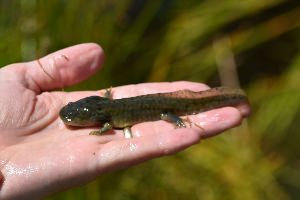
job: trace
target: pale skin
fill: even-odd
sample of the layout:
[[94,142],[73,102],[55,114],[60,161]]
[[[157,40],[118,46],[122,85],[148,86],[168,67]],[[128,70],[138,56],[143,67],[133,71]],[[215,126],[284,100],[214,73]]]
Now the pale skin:
[[[91,95],[101,95],[104,91],[81,91],[75,92],[49,91],[75,84],[87,78],[98,70],[104,61],[103,51],[97,44],[81,44],[58,51],[36,61],[13,64],[0,69],[0,166],[1,174],[0,199],[35,199],[43,197],[58,191],[89,182],[104,173],[121,168],[132,166],[153,158],[175,153],[200,142],[200,138],[208,138],[240,124],[243,118],[249,114],[250,110],[248,104],[241,105],[237,108],[229,107],[218,109],[188,117],[192,124],[198,124],[192,127],[175,129],[173,125],[164,121],[149,122],[138,124],[132,127],[133,138],[125,139],[121,130],[114,131],[101,136],[88,135],[94,128],[71,129],[65,126],[58,116],[59,109],[67,103]],[[167,92],[183,89],[198,91],[209,88],[203,84],[182,81],[169,83],[149,83],[112,88],[113,98],[120,98],[150,93]]]

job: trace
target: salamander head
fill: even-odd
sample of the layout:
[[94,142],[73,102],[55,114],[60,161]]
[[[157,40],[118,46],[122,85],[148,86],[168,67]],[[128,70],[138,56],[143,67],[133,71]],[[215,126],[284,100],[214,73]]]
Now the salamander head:
[[105,123],[106,122],[110,121],[110,118],[108,114],[104,112],[101,108],[101,103],[102,101],[106,101],[107,99],[102,97],[96,96],[90,96],[92,97],[87,97],[78,101],[69,103],[60,110],[59,115],[65,124],[73,126],[97,126]]

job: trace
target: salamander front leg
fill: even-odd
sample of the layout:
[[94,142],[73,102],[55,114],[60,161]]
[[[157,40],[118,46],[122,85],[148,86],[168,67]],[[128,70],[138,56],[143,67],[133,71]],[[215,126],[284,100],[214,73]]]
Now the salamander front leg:
[[112,130],[113,126],[109,123],[108,122],[104,124],[103,127],[99,128],[101,129],[97,131],[92,131],[88,134],[91,135],[100,135],[110,130]]
[[104,95],[105,98],[107,98],[111,100],[113,99],[112,94],[112,87],[111,87],[107,89],[106,88]]
[[123,129],[124,137],[127,138],[132,138],[133,137],[132,134],[131,127],[126,127]]
[[183,120],[179,117],[170,113],[162,113],[161,115],[161,119],[172,123],[174,124],[176,128],[185,128],[186,126]]

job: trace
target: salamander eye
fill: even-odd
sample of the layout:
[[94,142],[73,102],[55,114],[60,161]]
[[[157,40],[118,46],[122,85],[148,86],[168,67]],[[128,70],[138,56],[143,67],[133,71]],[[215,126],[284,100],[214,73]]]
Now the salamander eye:
[[66,105],[72,105],[73,103],[74,102],[70,102]]
[[89,112],[89,109],[85,107],[84,106],[83,111],[88,112]]

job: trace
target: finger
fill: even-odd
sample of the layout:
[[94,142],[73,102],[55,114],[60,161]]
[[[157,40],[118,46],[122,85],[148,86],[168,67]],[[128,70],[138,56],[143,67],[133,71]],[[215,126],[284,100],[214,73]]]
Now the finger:
[[[100,148],[97,157],[95,165],[97,173],[100,173],[126,167],[157,157],[163,156],[175,153],[191,146],[199,142],[201,138],[209,137],[224,130],[240,123],[242,118],[239,111],[233,108],[227,107],[228,108],[216,109],[220,111],[210,111],[205,114],[194,116],[201,119],[203,128],[205,129],[205,135],[201,130],[193,128],[187,128],[175,129],[170,125],[168,127],[167,123],[162,121],[149,123],[139,124],[135,131],[137,135],[139,127],[142,132],[140,135],[131,139],[122,139],[110,141]],[[170,131],[166,131],[166,124]]]
[[240,112],[242,116],[243,118],[244,116],[244,118],[249,116],[251,113],[250,103],[249,102],[245,102],[241,104],[236,106],[236,107]]
[[[192,115],[188,116],[191,123],[191,128],[187,122],[186,124],[187,128],[179,128],[185,130],[192,129],[202,135],[202,138],[206,138],[214,136],[226,130],[234,127],[240,125],[243,119],[240,112],[236,108],[230,107],[216,109],[198,114],[196,115]],[[177,130],[174,125],[168,122],[163,121],[158,121],[141,123],[132,127],[132,131],[133,137],[144,137],[147,135],[159,134],[160,133],[175,131]]]
[[179,81],[175,82],[171,82],[151,83],[145,83],[134,85],[125,86],[121,86],[116,88],[113,88],[113,98],[116,99],[124,98],[129,97],[148,94],[160,93],[173,92],[175,91],[187,89],[193,91],[200,91],[209,89],[209,87],[205,84],[186,81]]
[[[113,99],[117,99],[136,96],[141,95],[159,93],[171,92],[179,90],[188,89],[194,91],[200,91],[209,89],[209,87],[205,84],[186,81],[178,81],[176,82],[171,82],[149,83],[142,83],[134,85],[129,85],[116,87],[112,88],[112,95]],[[105,91],[106,90],[102,90],[98,91],[93,91],[77,92],[73,92],[65,93],[59,92],[59,97],[60,95],[64,103],[65,104],[71,101],[76,101],[82,98],[94,95],[103,96]]]
[[37,92],[45,91],[72,85],[81,81],[87,78],[95,72],[104,61],[104,55],[103,51],[99,45],[95,44],[90,43],[86,44],[81,44],[60,50],[37,60],[23,64],[26,68],[25,75],[27,84],[29,88]]
[[[231,107],[224,107],[226,108],[221,108],[201,113],[194,115],[184,116],[188,117],[191,124],[191,128],[187,122],[186,124],[187,128],[179,128],[185,130],[192,129],[202,135],[203,139],[211,137],[221,133],[229,129],[237,126],[241,124],[243,120],[243,116],[241,114],[238,109]],[[165,133],[166,132],[176,131],[178,129],[173,126],[175,125],[165,121],[159,120],[160,121],[146,122],[134,125],[131,129],[132,130],[132,134],[134,138],[139,137],[145,137],[149,135]],[[113,139],[123,139],[124,137],[120,131],[116,131],[115,138]]]
[[[226,108],[221,108],[201,113],[196,115],[184,116],[188,117],[191,123],[191,128],[188,123],[186,124],[187,128],[180,128],[185,131],[190,128],[202,135],[203,139],[211,137],[221,133],[224,131],[237,126],[241,124],[243,120],[242,116],[238,109],[231,107],[224,107]],[[146,137],[157,134],[161,134],[167,132],[177,131],[173,124],[165,121],[160,120],[158,121],[140,123],[135,125],[131,128],[132,134],[134,138],[142,137]],[[116,130],[103,135],[105,137],[105,141],[120,140],[124,139],[124,135],[122,131]]]
[[199,142],[200,138],[200,134],[192,129],[177,129],[177,130],[160,134],[154,133],[145,137],[141,138],[126,139],[122,140],[112,141],[102,146],[97,154],[97,158],[95,164],[97,173],[102,173],[106,171],[110,171],[114,169],[122,168],[136,164],[152,158],[167,155],[172,154],[179,151],[184,149],[194,144]]

